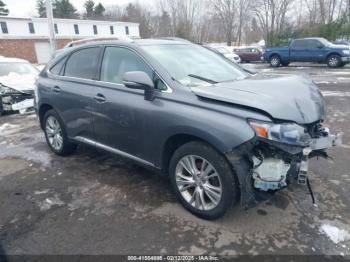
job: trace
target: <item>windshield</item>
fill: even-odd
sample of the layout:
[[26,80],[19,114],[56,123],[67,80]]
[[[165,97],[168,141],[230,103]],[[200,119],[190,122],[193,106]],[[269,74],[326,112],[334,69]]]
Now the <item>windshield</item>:
[[323,38],[319,38],[318,40],[325,46],[330,46],[331,44],[329,41]]
[[198,45],[171,44],[173,45],[152,45],[142,46],[142,49],[145,51],[161,64],[169,73],[172,77],[182,84],[188,86],[196,86],[221,82],[235,81],[246,77],[249,75],[240,68],[216,53]]
[[21,75],[32,74],[38,74],[39,72],[35,67],[28,63],[14,62],[11,62],[7,63],[0,63],[0,77],[4,76],[8,76],[11,73],[16,73]]

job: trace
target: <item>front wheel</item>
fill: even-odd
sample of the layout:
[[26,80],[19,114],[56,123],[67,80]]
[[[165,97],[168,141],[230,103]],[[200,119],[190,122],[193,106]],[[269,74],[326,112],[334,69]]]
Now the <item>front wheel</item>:
[[177,197],[183,206],[192,213],[197,216],[206,219],[215,219],[223,216],[230,206],[238,200],[238,186],[231,167],[225,158],[210,146],[202,142],[190,142],[177,149],[172,158],[170,163],[169,172],[172,186],[175,192]]
[[269,63],[270,61],[270,65],[273,67],[279,67],[281,64],[281,60],[279,56],[275,55],[271,57]]
[[328,67],[332,68],[336,68],[340,66],[342,64],[341,57],[338,55],[330,55],[327,59],[327,63]]

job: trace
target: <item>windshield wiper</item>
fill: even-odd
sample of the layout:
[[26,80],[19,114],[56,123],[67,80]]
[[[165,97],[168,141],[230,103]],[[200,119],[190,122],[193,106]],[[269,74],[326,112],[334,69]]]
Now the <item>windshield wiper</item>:
[[204,78],[204,77],[192,74],[190,74],[187,76],[194,78],[207,82],[211,84],[216,84],[220,82],[218,82],[210,79]]

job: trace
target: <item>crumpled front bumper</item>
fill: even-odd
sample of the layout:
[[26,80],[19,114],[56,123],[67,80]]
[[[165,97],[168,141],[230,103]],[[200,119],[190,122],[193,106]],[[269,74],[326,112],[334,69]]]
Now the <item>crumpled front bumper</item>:
[[[241,193],[241,206],[246,209],[256,206],[260,202],[270,199],[274,194],[276,192],[291,184],[297,183],[306,185],[308,172],[308,159],[316,156],[327,157],[326,149],[341,145],[342,143],[342,134],[332,134],[328,133],[327,135],[312,139],[310,144],[306,147],[294,146],[278,143],[271,141],[262,141],[257,137],[254,138],[231,151],[226,153],[227,158],[231,164],[238,179]],[[288,162],[289,168],[283,179],[283,183],[280,183],[281,187],[277,189],[275,185],[279,182],[273,181],[275,184],[272,188],[275,190],[268,190],[264,187],[256,188],[256,175],[255,170],[254,155],[257,149],[265,152],[274,151],[273,156],[279,159],[284,163]],[[273,157],[269,156],[265,159],[270,159]]]

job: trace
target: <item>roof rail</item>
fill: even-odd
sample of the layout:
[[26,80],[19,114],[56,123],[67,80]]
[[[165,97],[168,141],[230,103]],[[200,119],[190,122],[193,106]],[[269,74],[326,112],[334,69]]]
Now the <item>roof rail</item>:
[[92,42],[102,41],[111,40],[121,40],[131,42],[133,42],[134,41],[130,38],[126,37],[97,37],[93,38],[88,38],[72,41],[66,44],[64,47],[65,48],[73,47],[78,45],[87,43]]
[[181,38],[177,37],[158,37],[154,39],[172,40],[175,41],[179,41],[183,42],[192,43],[192,42],[186,39]]

